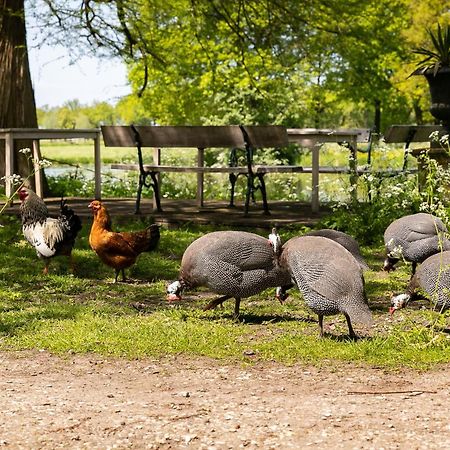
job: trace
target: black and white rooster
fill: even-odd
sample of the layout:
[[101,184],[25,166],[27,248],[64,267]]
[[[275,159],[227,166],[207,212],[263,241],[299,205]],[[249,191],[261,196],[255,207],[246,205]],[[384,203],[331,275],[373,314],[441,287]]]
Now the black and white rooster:
[[18,193],[21,203],[20,208],[23,234],[26,239],[35,249],[38,257],[44,260],[45,265],[43,273],[47,275],[50,258],[59,255],[63,255],[68,256],[72,266],[71,254],[75,241],[76,237],[81,228],[81,220],[66,204],[65,200],[61,200],[61,210],[59,216],[56,218],[49,217],[48,209],[43,200],[34,192],[30,188],[22,187]]

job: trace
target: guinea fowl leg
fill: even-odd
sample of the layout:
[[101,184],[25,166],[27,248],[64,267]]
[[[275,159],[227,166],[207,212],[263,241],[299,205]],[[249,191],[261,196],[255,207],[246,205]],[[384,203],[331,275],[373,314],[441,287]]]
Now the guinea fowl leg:
[[240,304],[241,298],[237,297],[235,297],[235,304],[234,317],[236,320],[239,316],[239,314]]
[[324,336],[323,327],[323,315],[318,315],[318,321],[320,332],[320,337],[322,338]]
[[222,305],[223,302],[228,299],[232,297],[228,295],[226,295],[213,300],[209,303],[203,308],[204,311],[213,309],[217,307],[218,305]]
[[350,318],[346,313],[345,315],[349,331],[349,335],[351,339],[356,340],[357,338],[357,336],[354,331],[351,322]]

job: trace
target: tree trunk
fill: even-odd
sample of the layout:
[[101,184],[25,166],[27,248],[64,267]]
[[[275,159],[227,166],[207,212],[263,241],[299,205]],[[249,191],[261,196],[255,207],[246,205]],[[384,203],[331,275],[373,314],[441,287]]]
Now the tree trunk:
[[[31,80],[26,39],[26,32],[24,12],[24,0],[0,0],[0,128],[37,128],[38,126],[34,93]],[[14,172],[24,177],[29,176],[31,165],[27,157],[17,151],[23,148],[31,148],[32,141],[15,141],[14,156]],[[5,175],[5,148],[4,141],[0,139],[0,177]],[[30,180],[32,186],[34,183],[34,178]],[[44,187],[47,190],[45,182]]]
[[374,133],[375,133],[379,135],[380,134],[381,126],[381,102],[379,99],[375,99],[374,105],[375,107],[374,126]]

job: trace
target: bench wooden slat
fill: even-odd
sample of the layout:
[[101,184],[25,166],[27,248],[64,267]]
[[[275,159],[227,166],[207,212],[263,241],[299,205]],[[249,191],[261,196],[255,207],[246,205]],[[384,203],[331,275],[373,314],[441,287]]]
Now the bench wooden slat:
[[[230,167],[213,167],[181,166],[155,165],[144,165],[144,171],[160,173],[169,172],[200,173],[248,173],[248,169],[244,166]],[[253,173],[312,173],[312,167],[299,166],[279,165],[274,166],[266,165],[257,165],[253,166]],[[320,173],[327,173],[348,174],[352,172],[348,167],[322,166],[318,168]],[[139,164],[112,164],[110,169],[129,170],[139,170]],[[359,174],[368,171],[358,170]]]
[[[144,170],[157,173],[171,172],[198,173],[239,173],[244,174],[248,173],[248,168],[244,166],[228,167],[212,167],[182,166],[148,165],[144,165]],[[277,166],[257,165],[253,167],[254,173],[294,173],[303,172],[303,166]],[[139,170],[139,164],[112,164],[110,169],[129,170]]]
[[[236,173],[238,172],[247,173],[247,167],[240,166],[238,167],[213,167],[181,166],[148,165],[144,165],[144,170],[151,172],[151,171],[159,173],[168,172],[182,172],[189,173],[187,172],[198,173],[209,173],[207,172],[216,173]],[[131,170],[139,170],[139,165],[135,164],[112,164],[110,169]]]
[[439,125],[392,125],[388,130],[385,136],[385,143],[390,143],[430,142],[430,137],[429,137],[432,132],[437,131],[441,133],[445,133],[445,128]]
[[251,144],[253,148],[274,147],[286,147],[289,143],[288,136],[286,128],[282,126],[268,125],[270,126],[242,126],[247,134]]
[[[185,148],[244,148],[245,144],[242,132],[239,126],[135,126],[136,131],[139,133],[140,142],[143,147],[174,148],[174,147]],[[136,140],[131,126],[103,126],[101,127],[105,145],[113,147],[122,146],[127,146],[132,147],[136,145]]]

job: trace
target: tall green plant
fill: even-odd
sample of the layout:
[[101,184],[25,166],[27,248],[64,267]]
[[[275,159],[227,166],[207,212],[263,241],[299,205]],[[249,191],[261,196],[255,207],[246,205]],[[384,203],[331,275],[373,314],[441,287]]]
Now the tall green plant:
[[439,70],[445,67],[450,67],[450,24],[446,25],[442,29],[440,23],[438,23],[436,31],[427,28],[427,32],[431,42],[431,47],[420,47],[414,50],[414,53],[425,56],[418,64],[418,67],[415,73],[423,73],[429,70],[432,70],[435,76]]

